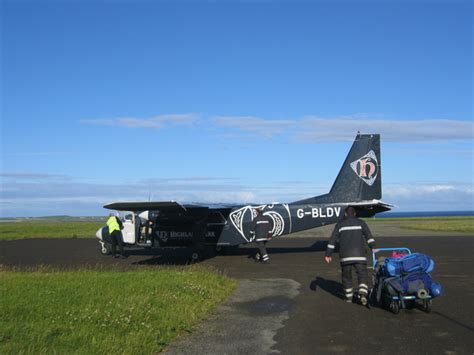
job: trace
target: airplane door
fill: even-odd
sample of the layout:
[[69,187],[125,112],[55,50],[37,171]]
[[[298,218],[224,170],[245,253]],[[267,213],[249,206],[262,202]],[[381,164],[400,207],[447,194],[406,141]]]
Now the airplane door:
[[125,220],[123,222],[123,227],[122,234],[124,243],[131,244],[135,244],[136,240],[136,230],[134,222],[135,217],[133,213],[125,216]]

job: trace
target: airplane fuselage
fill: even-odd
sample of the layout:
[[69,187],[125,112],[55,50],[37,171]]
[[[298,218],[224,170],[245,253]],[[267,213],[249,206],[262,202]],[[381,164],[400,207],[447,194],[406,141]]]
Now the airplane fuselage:
[[[370,217],[380,212],[390,210],[392,206],[381,201],[381,171],[380,136],[376,134],[358,134],[330,190],[327,194],[289,203],[279,203],[255,205],[224,205],[182,204],[175,201],[119,202],[107,204],[105,208],[122,211],[130,211],[130,219],[124,221],[124,242],[133,245],[158,247],[203,245],[232,246],[253,242],[252,225],[259,209],[272,220],[271,234],[274,238],[322,226],[336,223],[342,219],[347,206],[355,206],[358,217]],[[104,248],[106,233],[104,228],[96,233]]]
[[263,209],[263,214],[270,217],[273,221],[272,234],[274,238],[329,224],[337,223],[342,217],[347,204],[271,204],[269,205],[249,205],[237,208],[231,211],[227,219],[227,223],[223,230],[219,239],[218,244],[223,245],[232,245],[252,242],[252,236],[251,232],[252,222],[257,214],[257,208]]

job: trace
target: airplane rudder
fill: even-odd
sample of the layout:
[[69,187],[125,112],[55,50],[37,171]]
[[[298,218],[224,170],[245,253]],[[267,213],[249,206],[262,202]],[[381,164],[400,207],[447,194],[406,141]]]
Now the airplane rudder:
[[358,134],[349,152],[330,192],[333,198],[342,201],[352,201],[376,199],[381,198],[381,175],[380,134]]

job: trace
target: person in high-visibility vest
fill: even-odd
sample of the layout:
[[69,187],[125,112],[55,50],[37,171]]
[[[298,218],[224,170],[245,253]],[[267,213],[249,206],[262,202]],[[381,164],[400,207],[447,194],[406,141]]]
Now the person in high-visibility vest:
[[113,257],[119,257],[116,253],[116,249],[117,243],[119,247],[120,257],[125,258],[126,257],[124,253],[123,245],[123,241],[121,229],[124,227],[120,219],[111,212],[107,221],[107,224],[111,241],[111,251]]

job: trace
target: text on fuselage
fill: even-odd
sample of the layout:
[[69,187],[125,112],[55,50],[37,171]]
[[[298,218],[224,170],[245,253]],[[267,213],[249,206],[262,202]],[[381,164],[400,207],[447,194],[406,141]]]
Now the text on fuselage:
[[301,219],[302,218],[306,216],[310,216],[313,218],[323,218],[340,217],[341,207],[326,207],[324,208],[312,208],[308,210],[302,209],[303,208],[297,209],[297,217]]

